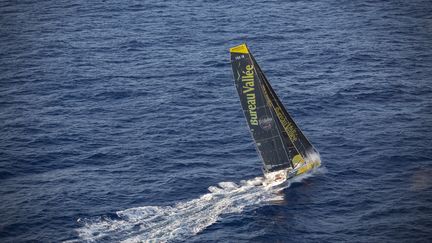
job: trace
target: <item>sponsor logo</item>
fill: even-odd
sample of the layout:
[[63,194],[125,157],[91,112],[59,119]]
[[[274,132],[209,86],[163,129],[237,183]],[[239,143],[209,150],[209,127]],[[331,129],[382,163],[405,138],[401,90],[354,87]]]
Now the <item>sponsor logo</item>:
[[241,78],[242,82],[242,93],[246,95],[247,107],[249,114],[249,123],[252,125],[258,125],[257,107],[256,104],[255,86],[254,77],[254,69],[253,65],[246,65],[246,71],[243,71],[243,74]]
[[298,140],[297,132],[292,123],[288,121],[286,117],[284,115],[281,108],[278,106],[279,107],[275,107],[275,112],[288,136],[292,142],[294,142]]
[[268,131],[266,130],[270,130],[272,127],[272,120],[273,122],[272,118],[268,117],[264,117],[259,119],[259,124],[262,129]]

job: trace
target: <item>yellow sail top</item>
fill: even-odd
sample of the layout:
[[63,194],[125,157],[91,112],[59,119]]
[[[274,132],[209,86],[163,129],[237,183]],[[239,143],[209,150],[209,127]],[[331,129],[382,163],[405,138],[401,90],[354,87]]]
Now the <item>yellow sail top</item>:
[[230,53],[237,53],[248,54],[249,52],[247,47],[245,43],[242,44],[231,48],[230,49]]

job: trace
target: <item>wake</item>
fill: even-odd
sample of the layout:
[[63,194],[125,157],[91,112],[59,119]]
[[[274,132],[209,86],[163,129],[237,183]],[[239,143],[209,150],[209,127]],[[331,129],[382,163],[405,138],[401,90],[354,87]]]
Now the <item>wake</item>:
[[[186,239],[200,232],[217,221],[223,214],[236,213],[242,212],[245,207],[256,207],[263,203],[271,201],[279,201],[283,200],[283,196],[277,194],[281,189],[289,187],[290,183],[288,182],[282,187],[262,186],[264,178],[257,177],[253,179],[242,181],[238,184],[231,182],[222,182],[215,186],[208,187],[209,192],[196,199],[178,203],[173,206],[148,206],[132,208],[117,212],[118,219],[101,218],[91,219],[77,219],[83,226],[76,230],[81,240],[93,242],[106,240],[110,241],[129,242],[141,242],[145,241],[154,242],[165,242],[176,239],[177,240]],[[298,178],[290,182],[300,181],[311,175],[307,174]]]

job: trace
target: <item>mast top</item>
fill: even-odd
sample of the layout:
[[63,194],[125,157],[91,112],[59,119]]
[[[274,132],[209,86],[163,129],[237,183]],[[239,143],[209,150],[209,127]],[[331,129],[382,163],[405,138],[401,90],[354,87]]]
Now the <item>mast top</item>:
[[237,46],[230,48],[230,53],[237,53],[248,54],[249,52],[249,51],[245,43],[241,44]]

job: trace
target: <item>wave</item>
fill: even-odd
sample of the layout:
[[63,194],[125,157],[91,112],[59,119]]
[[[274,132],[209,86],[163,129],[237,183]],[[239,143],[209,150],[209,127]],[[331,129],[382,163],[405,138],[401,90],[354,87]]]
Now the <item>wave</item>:
[[221,182],[216,186],[211,186],[208,188],[209,192],[196,199],[184,202],[180,202],[172,206],[147,206],[132,208],[116,212],[116,219],[105,217],[100,217],[89,219],[77,219],[82,226],[76,231],[81,240],[90,242],[99,241],[140,242],[147,241],[166,242],[174,240],[184,240],[200,232],[220,219],[221,215],[232,213],[240,213],[247,207],[257,207],[264,203],[275,201],[279,202],[283,200],[283,195],[277,192],[290,186],[291,182],[298,182],[312,175],[309,173],[286,183],[281,187],[263,186],[264,178],[262,177],[242,181],[238,184],[231,182]]

